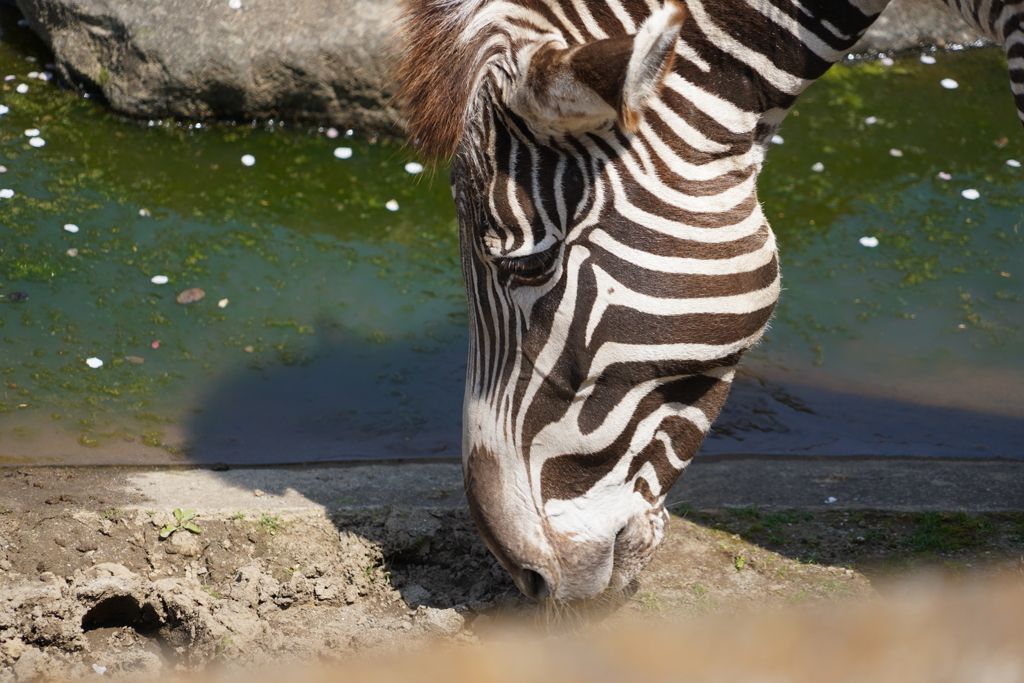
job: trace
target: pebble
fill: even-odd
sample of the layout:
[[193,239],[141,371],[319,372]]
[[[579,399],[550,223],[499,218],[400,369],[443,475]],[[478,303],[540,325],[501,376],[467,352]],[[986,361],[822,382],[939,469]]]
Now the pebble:
[[879,243],[878,237],[868,236],[864,236],[859,239],[859,242],[862,246],[872,248],[877,247]]
[[253,353],[255,349],[254,348],[254,347],[250,345],[245,347],[244,348],[243,350],[247,353]]
[[40,73],[36,71],[32,71],[27,74],[28,79],[37,79]]
[[241,162],[244,166],[249,167],[253,166],[255,164],[256,160],[254,156],[250,154],[246,154],[241,157]]
[[169,280],[169,277],[165,275],[156,275],[151,278],[151,283],[159,285],[167,284]]
[[40,148],[46,145],[46,141],[40,137],[34,137],[29,140],[29,144],[34,147]]
[[1015,168],[1021,168],[1021,162],[1015,159],[1009,159],[1004,163],[1008,166]]
[[0,189],[0,199],[7,199],[15,197],[15,193],[13,190],[4,188],[6,189]]
[[263,490],[259,489],[255,489],[253,492],[254,496],[259,497],[263,497],[265,496],[265,492]]
[[782,136],[778,135],[774,135],[771,140],[772,144],[780,145],[784,144],[784,139]]
[[228,4],[230,9],[237,10],[242,10],[242,4],[241,0],[229,0]]
[[339,147],[334,150],[334,156],[339,159],[347,159],[352,157],[353,153],[352,149],[348,147]]
[[947,181],[952,179],[952,175],[945,172],[940,172],[937,174],[940,179],[945,180]]
[[339,136],[339,132],[336,128],[332,127],[327,129],[326,136],[330,139],[334,139]]
[[196,287],[185,290],[178,294],[176,301],[180,304],[189,304],[197,302],[201,300],[205,297],[205,291],[201,288]]
[[34,128],[32,129],[26,129],[23,134],[28,137],[35,137],[40,135],[40,131]]
[[833,496],[830,496],[824,500],[825,504],[831,504],[837,502],[837,498]]
[[949,78],[945,78],[940,81],[940,84],[943,88],[952,90],[958,88],[959,86],[958,82],[954,80]]
[[979,191],[975,189],[966,189],[961,192],[961,196],[969,200],[974,200],[979,199],[981,195]]
[[224,308],[229,304],[229,299],[224,299],[218,300],[218,307],[223,309]]
[[85,361],[88,366],[93,369],[97,369],[103,366],[104,362],[100,359],[95,357],[90,357]]
[[26,84],[22,83],[17,86],[16,91],[21,94],[26,94],[29,90],[29,86]]
[[891,58],[887,57],[884,57],[879,60],[882,65],[885,66],[893,66],[895,61]]
[[921,63],[928,65],[932,65],[936,63],[936,60],[934,56],[922,54],[920,58]]
[[13,75],[8,75],[3,79],[8,82],[11,81],[12,81],[17,77]]
[[893,148],[889,150],[889,154],[894,157],[901,157],[903,156],[903,152],[901,150]]
[[63,228],[66,232],[73,233],[78,233],[80,229],[77,225],[69,223],[68,224],[64,224]]
[[404,165],[404,169],[407,173],[412,174],[417,174],[421,173],[424,169],[423,165],[419,163],[415,162],[410,162]]
[[102,675],[107,671],[107,667],[95,663],[92,664],[92,668],[97,674]]
[[877,121],[877,117],[873,116],[868,116],[870,117],[865,118],[864,123],[867,125],[873,125],[878,122]]
[[399,205],[397,201],[392,199],[385,203],[385,208],[390,211],[395,212],[399,210]]
[[69,248],[66,253],[70,257],[77,257],[79,253],[78,249],[76,248]]
[[811,170],[815,172],[819,172],[819,173],[824,171],[824,164],[820,162],[816,162],[811,168]]

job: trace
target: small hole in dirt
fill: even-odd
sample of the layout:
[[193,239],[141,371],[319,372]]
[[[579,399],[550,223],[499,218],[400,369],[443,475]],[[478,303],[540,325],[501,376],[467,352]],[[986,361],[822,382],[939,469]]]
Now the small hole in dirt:
[[103,628],[130,627],[142,633],[153,631],[161,627],[161,621],[154,608],[150,605],[141,606],[135,598],[129,595],[122,595],[109,598],[98,603],[86,613],[82,621],[82,630],[87,631]]

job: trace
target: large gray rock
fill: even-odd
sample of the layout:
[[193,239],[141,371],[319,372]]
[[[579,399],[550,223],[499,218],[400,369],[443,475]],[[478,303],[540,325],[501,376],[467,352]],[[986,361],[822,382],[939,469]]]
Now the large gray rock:
[[393,0],[241,0],[241,9],[232,9],[228,0],[16,0],[30,26],[52,47],[61,77],[89,91],[101,92],[113,109],[129,116],[240,119],[273,117],[327,121],[385,131],[397,122],[397,113],[389,107],[387,43],[398,19]]
[[981,36],[938,0],[893,0],[871,28],[852,50],[854,54],[872,54],[935,45],[942,47],[954,45],[973,45],[982,40]]
[[[16,0],[32,28],[52,47],[62,78],[88,91],[101,92],[114,110],[136,118],[164,117],[239,119],[274,117],[326,121],[373,130],[398,132],[399,116],[389,104],[389,76],[394,57],[387,45],[398,20],[394,0],[240,0],[242,9],[232,9],[229,0]],[[853,52],[875,53],[934,44],[974,43],[979,37],[936,0],[895,0]]]

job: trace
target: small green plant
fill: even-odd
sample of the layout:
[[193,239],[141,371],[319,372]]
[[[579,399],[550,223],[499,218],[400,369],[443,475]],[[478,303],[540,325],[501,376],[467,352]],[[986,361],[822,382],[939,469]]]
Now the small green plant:
[[736,571],[741,571],[744,567],[746,563],[746,559],[743,555],[739,555],[735,557],[734,564]]
[[699,584],[692,585],[692,590],[697,598],[703,598],[707,595],[708,591],[707,587],[703,585]]
[[661,612],[664,609],[658,596],[655,592],[651,591],[640,595],[633,598],[633,601],[637,603],[642,611],[649,613]]
[[279,530],[280,526],[279,516],[272,516],[267,513],[263,513],[259,523],[260,528],[267,532],[270,536],[275,536]]
[[119,507],[116,507],[109,510],[104,513],[104,519],[110,520],[120,518],[124,513],[123,509]]
[[240,511],[239,511],[230,517],[230,519],[237,520],[244,520],[246,516],[244,512]]
[[178,531],[185,530],[195,534],[202,534],[201,529],[192,521],[196,516],[195,510],[191,509],[184,509],[176,508],[173,512],[175,523],[166,525],[161,529],[159,534],[161,539],[167,539],[173,534]]
[[223,594],[210,586],[206,586],[201,589],[205,592],[216,599],[221,600],[225,598]]

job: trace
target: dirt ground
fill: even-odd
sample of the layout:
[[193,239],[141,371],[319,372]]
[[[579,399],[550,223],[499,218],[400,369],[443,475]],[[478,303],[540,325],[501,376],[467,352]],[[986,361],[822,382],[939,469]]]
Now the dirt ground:
[[112,494],[101,470],[28,468],[0,473],[0,683],[96,676],[131,679],[174,671],[347,659],[364,653],[395,652],[429,642],[470,644],[488,640],[510,620],[532,623],[548,631],[590,620],[608,624],[730,613],[803,603],[884,595],[887,582],[912,570],[933,569],[955,577],[980,572],[1003,574],[1024,583],[1024,513],[894,513],[844,510],[674,509],[669,538],[632,591],[585,609],[555,613],[527,602],[481,543],[466,509],[381,506],[327,513],[251,510],[176,518],[171,511],[150,509],[144,493]]

